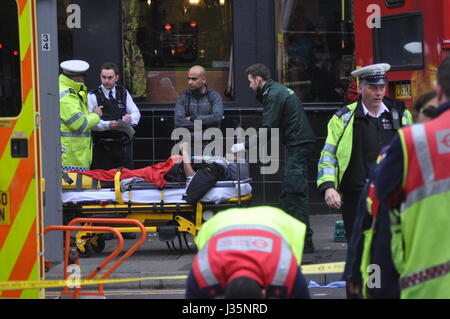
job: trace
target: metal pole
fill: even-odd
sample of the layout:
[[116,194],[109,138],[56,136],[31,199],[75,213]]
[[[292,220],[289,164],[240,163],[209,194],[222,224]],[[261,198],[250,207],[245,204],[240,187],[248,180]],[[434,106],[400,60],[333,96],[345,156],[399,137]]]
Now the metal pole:
[[[61,190],[61,168],[59,101],[59,87],[58,76],[59,72],[58,53],[57,10],[57,0],[41,0],[36,1],[37,11],[37,25],[39,72],[40,112],[42,123],[42,161],[43,177],[46,181],[45,185],[44,202],[44,226],[63,224],[62,202],[60,194]],[[55,262],[59,262],[63,260],[63,247],[61,234],[55,232],[48,234],[45,238],[45,258]],[[43,46],[43,39],[47,40],[46,46]]]
[[236,152],[237,164],[237,169],[238,187],[238,202],[239,208],[241,205],[241,186],[240,169],[239,152]]

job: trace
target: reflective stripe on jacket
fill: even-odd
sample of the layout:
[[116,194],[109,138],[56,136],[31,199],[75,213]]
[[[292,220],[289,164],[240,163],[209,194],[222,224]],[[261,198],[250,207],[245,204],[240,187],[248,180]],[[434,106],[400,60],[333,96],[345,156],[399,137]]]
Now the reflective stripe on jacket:
[[[349,164],[352,152],[353,140],[353,132],[354,114],[359,102],[355,102],[340,109],[335,113],[328,123],[328,132],[324,147],[323,147],[318,165],[317,187],[320,187],[324,183],[329,182],[333,184],[333,188],[338,190],[345,172]],[[408,110],[404,110],[401,120],[401,126],[412,124],[412,115]]]
[[260,225],[233,225],[221,230],[213,236],[199,252],[196,256],[193,263],[193,272],[201,290],[207,288],[210,295],[220,295],[227,284],[236,278],[244,276],[256,280],[272,297],[285,298],[291,294],[298,268],[297,262],[288,244],[279,233],[268,227]]
[[397,216],[396,232],[392,234],[396,241],[401,241],[404,245],[397,245],[397,251],[393,251],[393,255],[402,256],[402,260],[396,259],[398,269],[400,273],[401,298],[450,298],[450,220],[446,203],[450,202],[450,171],[447,166],[450,161],[450,111],[447,111],[435,119],[423,124],[419,124],[400,130],[399,134],[402,145],[404,160],[404,171],[403,184],[404,200],[400,212]]
[[87,91],[86,86],[82,83],[76,82],[62,74],[59,76],[60,96],[60,129],[61,135],[62,163],[63,169],[69,167],[75,169],[89,169],[92,158],[92,151],[91,128],[98,124],[100,119],[98,115],[94,113],[89,113],[86,98]]
[[209,220],[203,224],[195,241],[199,251],[208,241],[214,235],[220,231],[230,226],[239,225],[259,225],[268,227],[279,233],[290,246],[299,265],[301,264],[306,227],[304,224],[286,213],[282,210],[274,207],[264,206],[257,207],[228,209],[215,215]]

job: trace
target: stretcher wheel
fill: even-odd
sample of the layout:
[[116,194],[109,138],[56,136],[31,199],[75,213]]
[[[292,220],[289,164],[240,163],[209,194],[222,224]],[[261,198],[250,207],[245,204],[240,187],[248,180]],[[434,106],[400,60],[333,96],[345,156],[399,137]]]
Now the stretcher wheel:
[[89,241],[90,242],[86,242],[84,246],[85,251],[83,252],[78,248],[77,248],[79,255],[80,258],[89,258],[93,256],[95,252],[95,251],[91,242]]
[[[170,241],[166,241],[166,245],[168,246],[169,251],[171,251],[173,253],[183,253],[183,246],[180,233],[177,233],[176,238]],[[178,248],[176,244],[174,243],[178,242]]]
[[[182,233],[183,238],[188,251],[191,252],[197,253],[198,252],[197,245],[196,247],[192,234]],[[188,238],[189,236],[189,240]]]
[[102,234],[98,235],[96,235],[92,238],[90,242],[92,245],[93,250],[97,253],[101,253],[105,248],[105,240]]

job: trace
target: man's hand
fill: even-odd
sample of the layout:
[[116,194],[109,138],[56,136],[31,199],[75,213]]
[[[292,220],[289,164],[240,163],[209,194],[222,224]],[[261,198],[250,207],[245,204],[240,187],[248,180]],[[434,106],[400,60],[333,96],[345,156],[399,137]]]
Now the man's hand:
[[112,130],[120,128],[120,124],[117,121],[113,120],[109,122],[109,128]]
[[[181,142],[179,145],[179,149],[180,149],[184,166],[186,166],[186,164],[190,164],[191,163],[190,148],[189,144],[186,142]],[[191,176],[194,174],[193,173],[192,167],[185,167],[185,169],[187,168],[189,169],[189,173],[192,173],[192,174],[187,176]]]
[[103,114],[102,111],[103,106],[97,106],[99,107],[94,107],[93,111],[92,112],[92,113],[96,113],[99,117],[102,117]]
[[130,114],[127,114],[123,116],[123,121],[127,122],[127,123],[131,124],[132,119]]
[[187,142],[183,142],[179,144],[179,148],[182,153],[183,154],[189,151],[189,144]]
[[350,282],[352,281],[347,281],[347,293],[354,296],[358,296],[361,292],[361,285],[356,283]]
[[190,116],[185,118],[187,119],[186,120],[190,121]]
[[339,193],[333,188],[328,188],[325,192],[325,201],[327,205],[331,208],[338,209],[340,209],[342,205],[341,197]]
[[238,144],[234,144],[231,148],[231,151],[234,153],[236,153],[245,149],[245,147],[244,143],[236,143]]

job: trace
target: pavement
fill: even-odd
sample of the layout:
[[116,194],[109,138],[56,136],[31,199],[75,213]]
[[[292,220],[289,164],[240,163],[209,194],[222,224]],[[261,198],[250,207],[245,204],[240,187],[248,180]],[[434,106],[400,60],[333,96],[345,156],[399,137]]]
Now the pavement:
[[[195,254],[193,250],[189,251],[184,247],[183,252],[168,250],[167,243],[159,240],[155,234],[150,234],[144,244],[118,268],[108,277],[112,279],[158,277],[168,277],[170,278],[137,281],[137,282],[116,283],[104,285],[108,289],[185,289],[186,278],[175,278],[179,276],[187,276],[189,272]],[[341,220],[341,215],[331,214],[310,216],[311,226],[314,232],[313,239],[315,247],[315,252],[311,254],[304,254],[302,264],[306,265],[345,261],[347,245],[345,242],[334,242],[334,233],[336,220]],[[85,277],[92,271],[116,248],[117,240],[113,239],[106,242],[105,250],[90,258],[80,258],[81,277]],[[345,288],[309,288],[312,298],[345,298]],[[305,276],[308,282],[315,281],[321,286],[341,280],[341,274],[315,274]],[[47,280],[63,279],[63,264],[59,263],[51,268],[45,275]],[[125,250],[130,248],[137,240],[125,240]],[[187,240],[190,247],[194,247],[193,238],[188,236]],[[113,264],[108,264],[105,269]]]

